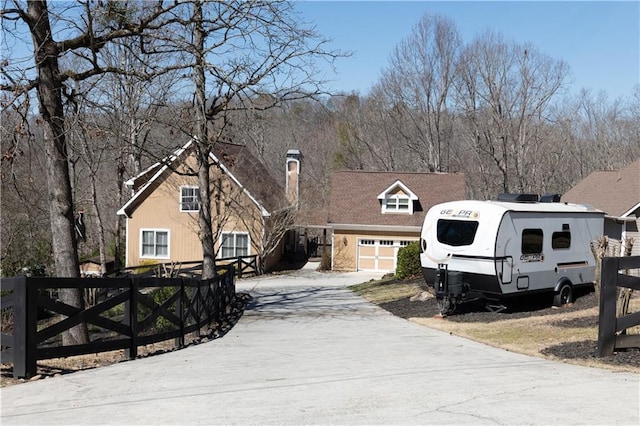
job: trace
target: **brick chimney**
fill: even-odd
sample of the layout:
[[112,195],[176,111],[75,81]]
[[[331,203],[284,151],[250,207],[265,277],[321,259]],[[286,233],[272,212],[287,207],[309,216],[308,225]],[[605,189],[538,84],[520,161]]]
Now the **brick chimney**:
[[286,196],[290,203],[298,208],[299,198],[299,187],[300,165],[302,159],[302,155],[300,151],[296,149],[291,149],[287,151],[286,158]]

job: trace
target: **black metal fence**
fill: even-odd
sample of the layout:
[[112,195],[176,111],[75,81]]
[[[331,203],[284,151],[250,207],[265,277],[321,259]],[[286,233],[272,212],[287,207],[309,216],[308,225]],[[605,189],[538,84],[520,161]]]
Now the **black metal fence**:
[[628,275],[620,271],[640,268],[640,255],[630,257],[606,257],[602,259],[599,324],[598,337],[598,357],[612,356],[616,349],[631,348],[640,348],[640,335],[636,334],[632,335],[625,334],[624,331],[640,324],[640,312],[632,313],[618,318],[616,312],[618,288],[627,288],[640,291],[640,277]]
[[[221,320],[236,297],[234,280],[235,270],[231,265],[227,271],[213,279],[138,277],[104,278],[63,278],[29,277],[3,278],[0,283],[3,322],[1,363],[13,363],[13,377],[30,377],[36,374],[38,360],[87,354],[124,349],[130,359],[137,357],[138,347],[171,339],[175,339],[178,346],[184,346],[186,334],[199,333],[201,328]],[[101,295],[94,306],[80,309],[64,303],[53,296],[61,289],[97,289]],[[62,333],[82,323],[88,324],[90,343],[62,346],[61,341]]]

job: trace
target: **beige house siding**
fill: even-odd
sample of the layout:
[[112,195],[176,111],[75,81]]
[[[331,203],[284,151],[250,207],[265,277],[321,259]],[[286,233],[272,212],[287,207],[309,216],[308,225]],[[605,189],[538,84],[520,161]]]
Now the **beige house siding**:
[[[127,266],[137,266],[144,262],[181,262],[202,260],[202,248],[199,236],[198,213],[180,211],[180,202],[181,186],[197,186],[197,177],[171,173],[163,179],[159,179],[154,190],[141,202],[127,220]],[[219,259],[221,254],[219,249],[223,232],[249,233],[249,255],[258,254],[257,246],[261,244],[262,226],[262,215],[255,203],[223,175],[212,170],[212,180],[217,181],[214,187],[222,187],[224,192],[220,203],[215,204],[215,197],[212,197],[212,214],[214,226],[214,238],[218,234],[215,242],[215,248]],[[142,232],[145,230],[167,231],[169,239],[169,250],[166,256],[156,257],[142,256]],[[185,162],[194,166],[194,160],[192,156]],[[271,258],[277,256],[277,250]],[[240,214],[244,220],[239,219]],[[222,230],[217,234],[217,229]]]
[[80,266],[80,272],[82,277],[93,276],[101,276],[102,274],[101,267],[99,264],[89,263],[81,263]]
[[631,255],[634,256],[640,256],[640,231],[637,231],[637,230],[640,230],[640,218],[636,218],[636,231],[632,232],[627,232],[626,237],[628,239],[633,239],[633,242]]
[[344,271],[369,270],[392,272],[396,269],[398,249],[409,242],[418,240],[426,213],[432,206],[442,202],[463,198],[465,194],[465,184],[464,175],[443,173],[420,173],[353,171],[344,170],[332,173],[327,223],[333,230],[332,269]]
[[[395,272],[397,258],[397,254],[401,242],[419,241],[419,230],[412,232],[357,231],[339,230],[334,230],[332,252],[332,269],[339,271],[374,270]],[[380,244],[381,241],[388,242]]]

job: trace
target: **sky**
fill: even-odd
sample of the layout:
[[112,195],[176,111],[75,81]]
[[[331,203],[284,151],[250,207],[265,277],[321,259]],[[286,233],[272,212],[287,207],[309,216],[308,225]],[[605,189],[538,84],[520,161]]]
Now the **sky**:
[[299,1],[294,4],[304,19],[316,26],[316,31],[332,41],[324,47],[328,50],[347,50],[353,53],[350,58],[341,58],[336,62],[337,74],[328,73],[326,77],[334,81],[327,86],[335,91],[367,93],[377,81],[381,71],[389,62],[389,58],[395,46],[411,34],[413,28],[424,14],[441,15],[453,21],[461,35],[463,43],[469,43],[476,37],[487,30],[498,32],[508,41],[520,44],[531,43],[542,53],[567,62],[571,70],[569,89],[573,94],[586,87],[595,94],[605,90],[610,100],[630,95],[634,86],[640,84],[640,1],[418,1]]

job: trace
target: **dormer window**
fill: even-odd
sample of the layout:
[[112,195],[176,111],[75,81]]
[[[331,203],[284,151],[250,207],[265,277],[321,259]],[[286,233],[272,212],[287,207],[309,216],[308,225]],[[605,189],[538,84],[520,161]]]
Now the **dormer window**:
[[399,180],[397,180],[377,197],[381,202],[381,214],[413,214],[414,210],[414,202],[418,200],[418,197],[405,185]]
[[183,212],[198,212],[200,203],[199,195],[199,191],[197,186],[181,186],[180,211]]
[[403,194],[397,194],[389,197],[385,199],[386,208],[386,212],[409,212],[410,206],[410,199]]

